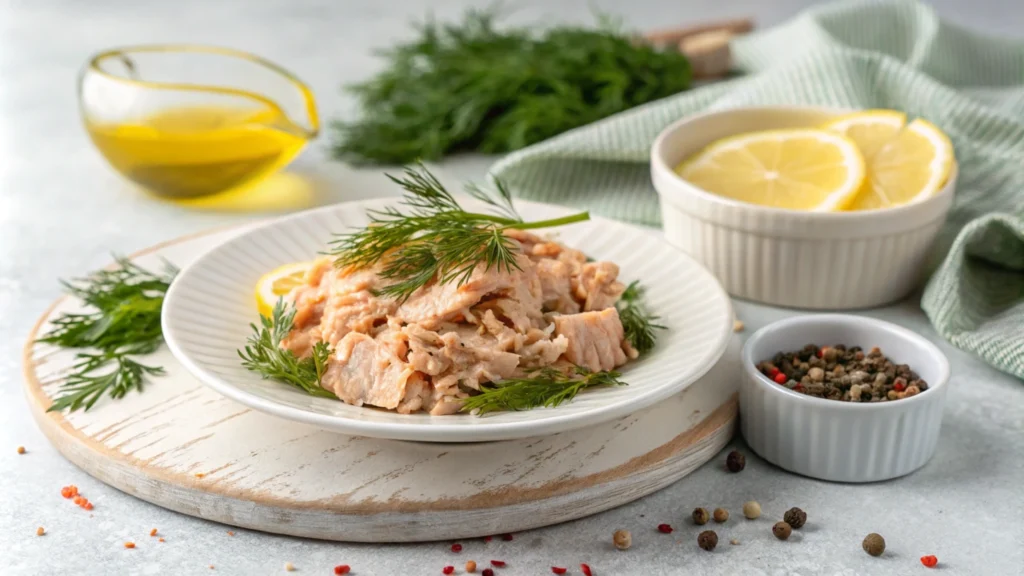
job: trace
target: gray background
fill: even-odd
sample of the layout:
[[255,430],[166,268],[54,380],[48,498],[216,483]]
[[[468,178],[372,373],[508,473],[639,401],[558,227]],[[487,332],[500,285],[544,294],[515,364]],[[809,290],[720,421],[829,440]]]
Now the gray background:
[[[439,574],[443,565],[500,558],[510,562],[501,575],[548,574],[550,566],[588,562],[598,574],[908,574],[923,570],[916,557],[938,554],[945,574],[1021,574],[1024,570],[1024,446],[1024,385],[938,340],[913,301],[867,314],[895,321],[935,339],[953,363],[953,377],[938,454],[923,470],[898,481],[862,486],[828,484],[787,474],[749,455],[746,472],[730,476],[720,469],[722,457],[675,485],[631,505],[573,523],[518,535],[514,542],[464,542],[467,551],[455,557],[444,543],[397,546],[349,545],[302,540],[238,530],[235,538],[225,536],[227,527],[171,513],[122,494],[87,477],[52,450],[30,419],[22,396],[20,353],[24,337],[39,314],[59,293],[57,280],[108,264],[110,251],[129,252],[182,234],[259,217],[253,214],[193,210],[155,200],[134,190],[107,167],[82,131],[75,101],[75,76],[89,54],[110,46],[160,42],[212,43],[252,51],[287,67],[313,86],[324,119],[348,113],[350,104],[337,90],[340,84],[365,78],[379,66],[369,52],[408,35],[407,23],[430,10],[439,18],[456,17],[471,0],[362,2],[342,1],[35,2],[0,0],[0,551],[0,574],[275,574],[291,561],[303,574],[329,574],[336,563],[351,564],[355,574]],[[641,30],[721,17],[754,15],[761,27],[778,23],[812,1],[520,1],[507,3],[516,22],[590,21],[591,5],[623,16]],[[723,543],[713,555],[695,547],[696,530],[684,521],[693,506],[726,506],[738,518],[743,500],[758,499],[772,518],[794,504],[810,515],[808,528],[785,544],[770,537],[770,521],[732,522],[719,531]],[[326,139],[319,140],[291,168],[315,184],[317,204],[392,193],[377,170],[354,170],[325,160]],[[1020,36],[1024,4],[1016,0],[935,1],[934,5],[949,19],[995,33]],[[98,505],[93,518],[69,509],[58,493],[61,486],[74,482]],[[751,329],[792,313],[737,301],[737,311]],[[445,178],[479,177],[491,159],[461,158],[444,166]],[[860,540],[870,531],[882,532],[890,544],[885,558],[873,560],[860,550]],[[631,528],[635,545],[629,552],[614,552],[608,544],[613,529]],[[167,543],[156,547],[145,534],[154,526],[167,536]],[[679,529],[669,537],[656,533],[656,524],[669,521]],[[125,551],[120,544],[130,539],[141,543],[137,550]],[[50,532],[42,539],[34,535],[39,524]],[[743,541],[739,547],[724,544],[730,537]],[[23,457],[14,452],[19,444],[29,449]]]

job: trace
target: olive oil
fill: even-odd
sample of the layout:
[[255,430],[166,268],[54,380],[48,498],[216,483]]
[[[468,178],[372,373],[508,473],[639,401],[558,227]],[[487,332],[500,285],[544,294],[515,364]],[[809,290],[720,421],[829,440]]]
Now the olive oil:
[[139,185],[159,195],[172,198],[198,197],[236,189],[263,179],[288,163],[299,153],[307,141],[306,132],[291,122],[278,107],[269,104],[262,107],[193,106],[167,109],[129,123],[107,124],[87,122],[86,127],[93,141],[114,168]]

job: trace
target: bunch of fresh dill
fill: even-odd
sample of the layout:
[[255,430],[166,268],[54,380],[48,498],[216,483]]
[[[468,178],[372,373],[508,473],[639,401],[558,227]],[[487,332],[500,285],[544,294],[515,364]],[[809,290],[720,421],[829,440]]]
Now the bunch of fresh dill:
[[348,87],[359,103],[361,116],[355,121],[339,121],[334,124],[334,153],[338,158],[359,163],[405,163],[416,160],[433,160],[458,151],[501,153],[515,150],[641,104],[672,95],[690,87],[691,69],[686,57],[674,49],[658,50],[606,23],[600,28],[554,27],[536,32],[525,28],[497,28],[495,10],[470,10],[459,24],[440,24],[430,21],[417,26],[419,38],[381,53],[386,61],[383,71],[365,82]]

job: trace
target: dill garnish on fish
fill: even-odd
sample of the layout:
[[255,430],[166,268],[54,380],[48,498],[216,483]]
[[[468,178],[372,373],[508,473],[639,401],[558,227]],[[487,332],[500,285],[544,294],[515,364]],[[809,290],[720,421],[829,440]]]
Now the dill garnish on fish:
[[475,186],[467,186],[466,192],[486,205],[490,213],[466,212],[446,188],[422,165],[406,168],[402,177],[387,176],[406,191],[401,203],[405,210],[391,207],[369,211],[371,223],[363,229],[336,237],[330,245],[338,267],[363,268],[383,263],[379,275],[392,283],[378,290],[378,294],[404,301],[418,289],[431,282],[465,284],[477,266],[508,273],[519,268],[515,258],[516,242],[502,232],[509,229],[524,230],[553,227],[589,220],[589,212],[535,222],[524,222],[512,205],[510,192],[500,181],[496,181],[497,195],[492,195]]
[[654,323],[659,317],[648,313],[642,303],[643,290],[638,281],[633,281],[621,295],[617,307],[626,339],[641,355],[654,348],[656,341],[655,330],[665,329],[665,326]]
[[518,411],[541,407],[553,407],[572,400],[583,389],[627,385],[618,378],[622,375],[616,371],[591,372],[585,368],[576,366],[571,374],[566,374],[554,368],[546,367],[528,372],[524,377],[507,379],[482,385],[478,394],[465,399],[461,411],[480,415],[495,411]]
[[261,326],[250,324],[253,333],[249,337],[244,349],[238,351],[243,367],[251,371],[259,373],[264,379],[273,379],[290,384],[314,396],[335,398],[334,394],[320,386],[331,352],[326,342],[318,342],[314,345],[310,357],[298,358],[292,351],[281,347],[281,343],[292,329],[295,313],[295,308],[286,306],[283,300],[278,300],[270,317],[261,315]]

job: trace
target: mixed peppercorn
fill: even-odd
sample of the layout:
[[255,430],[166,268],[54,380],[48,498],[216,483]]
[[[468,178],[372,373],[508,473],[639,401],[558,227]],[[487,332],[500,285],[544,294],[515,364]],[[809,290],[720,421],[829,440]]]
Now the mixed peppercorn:
[[865,537],[862,543],[863,548],[869,555],[877,557],[882,555],[884,553],[886,545],[884,538],[880,535],[876,533],[871,533]]
[[807,514],[799,508],[795,507],[787,511],[782,519],[794,529],[799,529],[803,527],[806,522]]
[[795,391],[811,396],[833,400],[853,402],[885,402],[911,397],[928,389],[927,383],[906,364],[896,364],[885,356],[877,346],[866,352],[859,346],[847,347],[841,344],[821,347],[810,343],[798,351],[777,353],[770,359],[757,364],[757,369],[774,382]]
[[745,467],[745,457],[741,452],[733,450],[727,455],[726,466],[729,471],[735,473],[742,471]]

